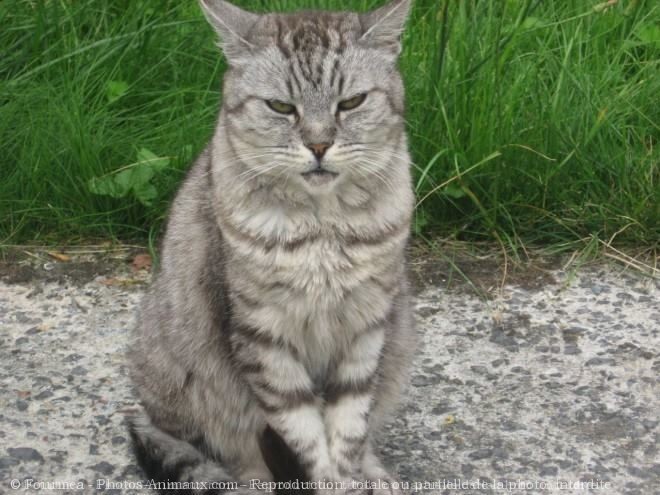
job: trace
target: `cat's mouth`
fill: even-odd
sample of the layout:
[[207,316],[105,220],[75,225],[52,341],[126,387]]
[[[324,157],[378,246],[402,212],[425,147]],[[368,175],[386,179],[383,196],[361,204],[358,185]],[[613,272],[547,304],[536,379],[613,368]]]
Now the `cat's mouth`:
[[339,174],[326,169],[322,167],[318,167],[312,170],[301,174],[305,181],[312,185],[324,185],[329,183],[333,181]]

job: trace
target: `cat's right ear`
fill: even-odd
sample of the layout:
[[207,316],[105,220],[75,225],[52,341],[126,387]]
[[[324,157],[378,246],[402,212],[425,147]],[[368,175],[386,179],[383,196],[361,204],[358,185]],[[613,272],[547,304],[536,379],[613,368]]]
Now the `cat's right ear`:
[[235,62],[250,55],[254,47],[247,39],[250,31],[260,17],[256,14],[246,11],[224,0],[199,0],[202,9],[208,21],[215,29],[220,37],[220,45],[227,59],[230,63]]

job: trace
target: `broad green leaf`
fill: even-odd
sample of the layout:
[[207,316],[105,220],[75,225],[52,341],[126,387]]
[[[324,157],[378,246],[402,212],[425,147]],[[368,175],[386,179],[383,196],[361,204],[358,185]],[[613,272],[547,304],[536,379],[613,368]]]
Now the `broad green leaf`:
[[465,196],[466,194],[461,186],[455,182],[448,184],[444,189],[444,193],[448,196],[455,199],[459,199]]
[[109,196],[115,198],[123,198],[131,194],[144,205],[149,206],[158,195],[158,191],[151,181],[156,174],[168,166],[170,162],[170,158],[159,157],[148,149],[142,147],[137,154],[138,161],[110,175],[98,178],[94,178],[88,181],[88,189],[95,194]]
[[127,92],[129,88],[129,84],[124,81],[108,81],[106,84],[106,95],[110,103],[114,102],[123,96]]
[[115,175],[115,181],[121,188],[127,192],[131,189],[138,189],[149,183],[149,182],[154,175],[154,170],[148,167],[138,165],[122,171]]
[[523,22],[520,27],[524,30],[528,30],[536,28],[541,26],[545,23],[542,20],[536,17],[527,17]]
[[147,206],[151,206],[152,202],[158,196],[157,189],[152,184],[147,184],[140,188],[134,188],[134,193],[136,197],[143,205]]
[[170,163],[170,159],[166,157],[159,157],[154,153],[148,149],[142,147],[138,152],[137,158],[140,165],[146,165],[150,167],[156,171],[160,171],[167,167]]
[[93,178],[88,181],[88,188],[90,192],[98,195],[109,196],[115,198],[119,198],[123,197],[127,194],[128,190],[123,188],[116,183],[113,176],[105,176],[107,177]]

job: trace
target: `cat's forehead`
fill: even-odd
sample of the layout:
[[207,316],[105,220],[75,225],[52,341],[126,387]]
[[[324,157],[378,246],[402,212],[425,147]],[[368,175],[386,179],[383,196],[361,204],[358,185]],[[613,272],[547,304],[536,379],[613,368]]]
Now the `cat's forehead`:
[[349,46],[354,45],[361,35],[362,31],[358,14],[314,11],[305,11],[292,14],[272,14],[263,16],[251,32],[258,44],[267,45],[276,45],[286,58],[322,51],[341,53]]

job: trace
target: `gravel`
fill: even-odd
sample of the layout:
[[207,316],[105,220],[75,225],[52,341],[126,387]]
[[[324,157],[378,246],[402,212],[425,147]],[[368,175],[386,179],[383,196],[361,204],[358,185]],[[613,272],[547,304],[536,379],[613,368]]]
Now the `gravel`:
[[[660,408],[660,309],[657,280],[622,272],[614,267],[600,266],[569,274],[556,269],[540,285],[509,284],[486,299],[463,287],[448,288],[441,282],[423,286],[416,300],[421,344],[405,406],[380,442],[382,455],[412,488],[429,493],[559,493],[660,494],[659,414]],[[135,464],[126,429],[126,417],[138,409],[127,376],[125,355],[135,310],[145,286],[142,278],[104,267],[103,275],[67,279],[65,263],[59,278],[31,276],[0,282],[0,442],[0,493],[9,493],[16,484],[22,492],[36,493],[39,488],[59,488],[56,493],[95,493],[104,487],[108,493],[134,493],[143,476]]]

